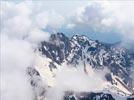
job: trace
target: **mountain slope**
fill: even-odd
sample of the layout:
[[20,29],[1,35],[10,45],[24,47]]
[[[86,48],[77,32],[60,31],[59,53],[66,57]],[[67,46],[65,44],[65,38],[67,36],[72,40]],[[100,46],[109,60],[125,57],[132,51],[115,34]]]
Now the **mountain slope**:
[[[133,66],[134,68],[134,54],[129,52],[128,50],[124,48],[114,44],[108,44],[97,41],[92,40],[85,36],[83,36],[75,35],[71,38],[66,37],[63,33],[59,33],[55,34],[52,34],[48,42],[44,41],[40,43],[40,45],[36,52],[37,53],[37,57],[35,66],[35,70],[37,70],[40,75],[42,82],[46,84],[46,86],[42,88],[46,88],[46,92],[48,88],[54,87],[57,81],[56,76],[57,78],[57,72],[61,70],[62,71],[64,66],[70,66],[74,68],[73,70],[78,69],[81,65],[82,67],[81,68],[83,71],[87,76],[91,75],[92,68],[94,72],[96,75],[98,71],[100,72],[104,72],[104,76],[106,85],[103,87],[106,88],[101,91],[105,91],[110,92],[106,94],[102,92],[91,93],[91,91],[84,91],[77,94],[81,94],[85,93],[87,97],[87,95],[94,96],[86,99],[78,99],[82,97],[77,96],[79,97],[73,99],[69,99],[68,96],[64,90],[65,96],[64,100],[94,100],[90,98],[97,98],[99,95],[100,97],[101,98],[96,100],[104,100],[103,97],[105,98],[105,94],[106,96],[106,100],[113,100],[116,99],[109,94],[109,93],[113,94],[111,93],[119,94],[125,96],[129,96],[133,94],[134,94],[134,83],[133,77],[131,77]],[[78,91],[74,91],[74,92],[76,96]],[[44,100],[45,96],[42,96],[42,100]],[[104,71],[107,70],[106,72]],[[41,94],[44,95],[46,94]]]

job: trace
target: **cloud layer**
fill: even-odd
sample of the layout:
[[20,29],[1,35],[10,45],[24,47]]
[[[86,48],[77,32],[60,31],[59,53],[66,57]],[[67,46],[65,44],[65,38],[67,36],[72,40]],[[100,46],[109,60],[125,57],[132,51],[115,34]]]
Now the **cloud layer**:
[[95,2],[90,2],[89,5],[81,7],[78,8],[71,17],[70,19],[70,23],[68,20],[67,28],[75,32],[88,32],[92,34],[94,33],[97,34],[103,33],[102,35],[106,36],[105,35],[113,33],[113,37],[110,38],[114,38],[114,35],[115,33],[120,35],[121,36],[121,40],[125,43],[130,43],[134,41],[134,30],[133,32],[134,24],[134,6],[134,2],[132,1],[114,2],[116,1],[100,1],[102,2],[97,1]]
[[[1,32],[0,36],[1,40],[1,76],[1,80],[2,84],[1,89],[2,94],[1,95],[2,100],[33,100],[33,94],[30,86],[28,82],[27,83],[27,78],[25,74],[26,67],[32,65],[34,61],[34,49],[40,41],[45,40],[47,41],[51,33],[56,32],[63,28],[63,33],[65,29],[72,30],[76,33],[79,29],[82,33],[86,30],[90,32],[94,32],[99,34],[100,31],[105,34],[109,34],[113,30],[118,32],[122,37],[123,43],[128,44],[133,44],[134,40],[134,3],[133,1],[115,2],[89,2],[89,5],[74,9],[73,8],[69,16],[57,13],[54,7],[51,11],[43,10],[46,4],[40,1],[39,2],[35,1],[34,2],[30,1],[26,1],[15,3],[17,2],[1,1],[1,10],[0,14],[1,18],[1,23],[0,28]],[[83,81],[83,77],[81,77],[82,81],[78,79],[78,82]],[[75,77],[73,78],[67,81],[72,81]],[[62,80],[62,77],[57,77],[61,80]],[[70,84],[63,84],[64,85],[69,85],[71,89]],[[76,75],[80,73],[75,73]],[[69,76],[65,76],[68,78]],[[75,85],[75,83],[72,84]]]
[[[55,77],[56,75],[55,80],[56,80],[55,85],[47,90],[46,97],[49,100],[63,100],[64,94],[66,91],[75,92],[83,92],[98,91],[96,92],[103,90],[103,89],[105,85],[106,79],[105,81],[104,75],[106,74],[104,70],[103,73],[99,72],[98,73],[94,71],[91,67],[88,66],[89,70],[89,72],[87,75],[84,71],[84,68],[82,64],[78,66],[77,67],[77,68],[72,67],[74,66],[70,66],[65,64],[60,68],[61,69],[57,71]],[[99,82],[99,86],[98,84]]]
[[3,35],[1,35],[2,40],[1,41],[1,99],[4,100],[11,100],[9,99],[16,100],[33,100],[33,96],[31,87],[27,80],[28,80],[26,76],[25,71],[27,66],[31,66],[29,65],[32,64],[34,56],[32,47],[31,46],[28,42],[22,40],[14,39],[13,40],[8,38],[7,36]]
[[1,18],[1,22],[2,22],[0,27],[1,31],[0,35],[1,41],[1,46],[0,44],[1,52],[1,99],[4,100],[33,100],[34,98],[33,94],[32,89],[28,81],[28,77],[26,75],[26,68],[34,64],[34,50],[35,46],[37,46],[39,42],[45,40],[47,41],[50,34],[44,30],[48,28],[48,27],[53,31],[57,30],[63,24],[64,20],[60,15],[53,11],[49,12],[45,11],[43,11],[40,8],[39,3],[36,7],[36,3],[30,2],[19,2],[21,3],[8,2],[2,1],[1,4],[1,12],[0,14]]

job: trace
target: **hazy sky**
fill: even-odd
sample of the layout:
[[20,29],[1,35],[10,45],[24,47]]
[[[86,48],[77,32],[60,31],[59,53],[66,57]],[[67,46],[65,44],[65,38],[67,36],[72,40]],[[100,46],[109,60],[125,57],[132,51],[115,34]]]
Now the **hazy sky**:
[[[38,15],[40,16],[39,21],[45,24],[41,24],[42,26],[47,23],[43,20],[49,20],[48,24],[52,23],[50,24],[52,25],[46,25],[46,27],[41,27],[43,30],[49,32],[50,34],[54,32],[62,32],[68,35],[68,36],[72,36],[73,34],[71,33],[79,34],[83,34],[93,39],[98,39],[98,40],[110,43],[117,42],[122,40],[125,41],[128,36],[127,40],[134,40],[133,30],[134,24],[134,2],[132,1],[92,1],[86,0],[82,1],[78,0],[74,1],[70,0],[66,1],[54,0],[47,1],[43,0],[35,1],[27,1],[15,0],[11,2],[10,0],[7,2],[10,3],[15,3],[15,5],[23,4],[31,11],[32,15]],[[23,13],[25,10],[25,8],[21,8],[24,9]],[[47,16],[48,18],[44,18]],[[4,4],[3,7],[4,9]]]

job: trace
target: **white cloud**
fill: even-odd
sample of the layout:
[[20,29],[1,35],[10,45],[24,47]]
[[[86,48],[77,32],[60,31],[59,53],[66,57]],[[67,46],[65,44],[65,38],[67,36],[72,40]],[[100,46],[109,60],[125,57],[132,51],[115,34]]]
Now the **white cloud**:
[[[2,5],[1,13],[2,21],[2,27],[1,25],[2,32],[0,32],[9,35],[11,37],[19,38],[23,38],[30,35],[29,34],[30,32],[34,30],[40,30],[43,34],[43,30],[41,29],[47,30],[47,28],[49,28],[54,31],[57,31],[64,23],[64,17],[60,15],[54,11],[47,11],[41,10],[44,8],[40,7],[44,5],[40,3],[42,2],[36,4],[36,2],[21,2],[16,4],[11,2],[4,2],[3,0]],[[40,36],[40,31],[37,38],[39,37],[43,38],[42,37],[42,35]],[[47,35],[45,31],[44,34],[44,35],[48,36],[48,33]],[[35,34],[35,32],[31,32],[34,34]],[[36,7],[36,11],[35,9]]]
[[102,28],[105,26],[101,24],[101,22],[105,17],[106,19],[106,17],[103,12],[103,8],[100,4],[94,3],[92,4],[91,4],[85,7],[81,7],[77,9],[77,10],[72,17],[72,24],[75,24],[75,27],[73,28],[77,28],[78,27],[82,29],[80,30],[84,30],[85,28],[89,30],[95,31],[96,29],[100,31],[102,31]]
[[72,28],[74,29],[72,30],[76,30],[78,29],[82,31],[80,32],[87,30],[90,32],[98,33],[99,34],[100,32],[105,33],[109,33],[114,30],[118,32],[118,34],[122,35],[123,38],[122,39],[124,42],[129,41],[134,41],[134,30],[133,32],[134,24],[134,2],[132,1],[101,1],[97,1],[93,2],[89,2],[89,5],[78,8],[77,10],[71,18],[70,17],[71,21],[67,24],[67,27],[70,26],[70,22],[73,23],[71,24],[76,26]]
[[[54,12],[41,11],[43,10],[39,8],[41,7],[39,6],[35,6],[37,2],[26,2],[26,1],[18,3],[8,2],[2,1],[1,3],[2,7],[0,15],[2,19],[2,22],[0,27],[1,31],[0,37],[1,37],[1,65],[1,96],[2,100],[33,100],[34,96],[29,82],[28,81],[26,74],[26,68],[29,66],[34,64],[34,50],[33,46],[41,41],[48,40],[49,35],[51,34],[42,30],[45,29],[49,26],[53,30],[58,29],[63,23],[64,18],[60,15]],[[35,11],[33,10],[37,8]]]
[[26,71],[25,73],[26,68],[32,64],[34,59],[34,55],[33,50],[30,44],[27,42],[23,40],[13,39],[13,40],[8,37],[9,36],[3,35],[1,34],[1,68],[1,99],[4,100],[33,100],[33,95],[31,87],[26,76]]
[[66,27],[67,29],[71,29],[75,27],[75,24],[69,23]]
[[110,2],[109,4],[105,5],[104,5],[106,10],[108,11],[106,12],[110,12],[111,16],[110,15],[109,19],[110,17],[113,22],[113,26],[114,24],[118,29],[119,31],[120,29],[120,34],[121,34],[125,37],[123,37],[126,41],[130,40],[128,41],[134,41],[134,30],[133,32],[134,24],[134,18],[133,20],[134,16],[134,2],[132,1],[127,1],[121,2],[117,1],[119,2]]
[[41,12],[43,13],[39,13],[35,18],[35,22],[36,21],[38,27],[43,29],[44,27],[45,29],[48,23],[48,16],[46,12]]
[[[46,96],[47,99],[50,100],[63,100],[64,92],[67,91],[82,92],[99,91],[103,90],[103,89],[105,85],[105,78],[104,80],[105,71],[102,72],[104,73],[99,72],[95,72],[92,68],[91,69],[89,65],[88,67],[90,72],[87,75],[84,71],[84,69],[83,65],[81,65],[77,66],[77,68],[72,67],[74,66],[65,65],[67,64],[63,65],[62,65],[61,69],[57,71],[55,76],[56,82],[54,86],[48,89]],[[99,86],[98,84],[99,82]],[[52,93],[53,91],[53,95]]]
[[54,11],[51,11],[47,12],[42,12],[39,14],[38,15],[37,17],[36,15],[36,20],[38,25],[42,28],[48,27],[52,30],[56,30],[60,28],[61,28],[64,23],[64,17],[60,15]]
[[25,4],[24,2],[24,4],[20,4],[16,5],[12,3],[11,4],[7,2],[2,2],[2,7],[1,11],[2,11],[1,17],[2,19],[2,23],[0,24],[2,24],[1,28],[2,26],[2,31],[1,33],[7,34],[11,36],[12,37],[18,37],[16,38],[20,37],[18,38],[25,36],[30,29],[31,25],[31,21],[29,15],[29,9]]
[[[102,90],[103,88],[103,84],[104,80],[103,80],[104,78],[100,75],[95,73],[92,68],[89,67],[90,73],[86,74],[84,71],[83,65],[79,65],[77,69],[72,66],[68,68],[65,68],[68,66],[64,66],[64,67],[61,72],[60,70],[56,77],[57,81],[57,85],[60,87],[64,88],[64,91],[80,91],[78,92],[83,91],[93,91]],[[99,81],[100,85],[98,87],[98,83]]]
[[33,43],[40,43],[40,41],[45,41],[43,40],[47,41],[49,40],[49,38],[50,34],[47,32],[42,31],[44,30],[38,30],[40,29],[36,28],[32,30],[31,30],[28,35],[29,35],[27,39],[28,40]]
[[0,27],[1,31],[0,37],[1,37],[1,65],[1,80],[2,84],[1,89],[1,96],[2,100],[33,100],[34,96],[29,82],[28,81],[26,74],[26,68],[29,66],[34,64],[34,46],[35,46],[42,41],[46,40],[47,41],[50,35],[50,33],[43,31],[49,27],[52,30],[56,30],[61,27],[64,22],[64,18],[60,15],[57,13],[53,11],[47,12],[49,11],[45,11],[40,7],[44,5],[40,2],[35,2],[27,1],[16,3],[12,2],[2,1],[1,4],[1,12],[0,14],[2,22]]

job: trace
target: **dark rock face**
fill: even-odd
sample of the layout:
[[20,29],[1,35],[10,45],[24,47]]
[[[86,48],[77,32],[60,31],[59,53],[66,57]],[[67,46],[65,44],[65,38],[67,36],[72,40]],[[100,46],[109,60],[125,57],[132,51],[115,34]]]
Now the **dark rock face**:
[[58,33],[56,34],[52,34],[50,38],[50,41],[48,42],[43,41],[41,44],[40,48],[38,49],[49,58],[56,62],[56,63],[61,64],[66,57],[67,59],[68,54],[69,56],[70,47],[70,43],[68,38],[62,33]]
[[39,73],[36,69],[32,67],[28,67],[26,71],[29,76],[29,80],[34,92],[35,100],[39,100],[36,98],[41,97],[45,97],[46,89],[46,88],[43,83]]
[[39,72],[34,68],[32,67],[28,67],[27,70],[27,74],[32,77],[35,75],[36,76],[40,76]]
[[134,93],[133,95],[128,97],[127,100],[134,100]]
[[75,93],[71,92],[67,92],[66,94],[65,92],[64,100],[115,100],[112,96],[111,94],[103,93],[104,92],[97,93],[92,93],[94,92],[89,93],[91,92],[87,93],[89,92]]
[[134,100],[134,98],[127,98],[127,100]]

